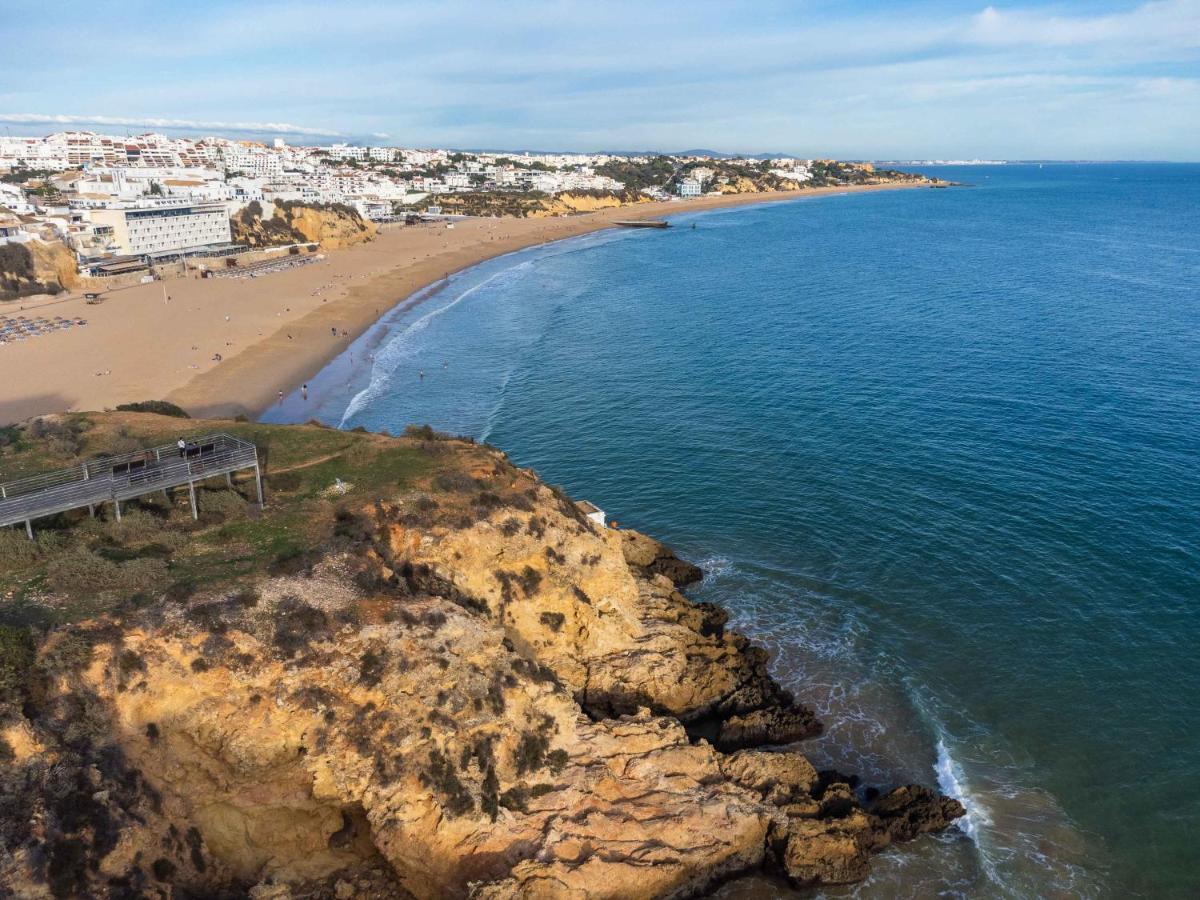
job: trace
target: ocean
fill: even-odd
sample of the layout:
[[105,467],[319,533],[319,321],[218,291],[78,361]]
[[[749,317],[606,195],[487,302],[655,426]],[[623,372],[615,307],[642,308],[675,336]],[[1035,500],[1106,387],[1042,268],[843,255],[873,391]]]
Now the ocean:
[[[486,440],[616,519],[669,543],[709,573],[693,597],[723,604],[741,628],[771,649],[776,676],[821,714],[828,732],[803,748],[819,765],[862,774],[867,784],[938,783],[970,809],[959,829],[882,855],[865,885],[822,892],[830,897],[1179,897],[1200,895],[1200,796],[1187,779],[1200,768],[1200,245],[1200,165],[1048,164],[927,169],[968,187],[824,196],[672,217],[668,231],[609,231],[522,251],[451,276],[414,308],[394,311],[311,383],[309,400],[292,397],[265,417],[400,431],[409,422]],[[788,895],[781,883],[746,877],[721,888],[722,898]]]

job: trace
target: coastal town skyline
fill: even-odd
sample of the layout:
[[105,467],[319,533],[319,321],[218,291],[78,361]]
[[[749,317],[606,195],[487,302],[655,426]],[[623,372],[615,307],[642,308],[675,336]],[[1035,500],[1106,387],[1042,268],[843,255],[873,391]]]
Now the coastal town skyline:
[[[22,34],[0,65],[0,132],[17,135],[63,129],[154,131],[300,140],[569,152],[680,152],[699,147],[722,153],[807,155],[848,159],[1194,159],[1200,142],[1200,84],[1196,77],[1200,7],[1194,0],[1144,3],[1003,5],[902,3],[883,13],[851,4],[797,8],[785,3],[758,5],[753,16],[726,4],[587,5],[567,3],[480,10],[450,3],[432,11],[407,4],[329,8],[266,4],[250,9],[221,2],[198,8],[122,5],[98,20],[70,2],[37,13],[13,4],[4,15]],[[122,51],[103,79],[85,78],[86,60],[59,54],[54,84],[37,76],[37,62],[85,33]]]

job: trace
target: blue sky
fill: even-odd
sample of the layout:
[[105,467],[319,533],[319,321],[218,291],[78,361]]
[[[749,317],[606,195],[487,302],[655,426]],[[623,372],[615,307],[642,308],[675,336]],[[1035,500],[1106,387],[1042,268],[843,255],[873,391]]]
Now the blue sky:
[[1200,0],[1047,3],[839,2],[595,0],[591,2],[296,2],[29,3],[0,0],[0,132],[41,133],[67,126],[119,132],[162,128],[167,120],[189,133],[280,134],[293,142],[323,142],[340,136],[400,145],[583,150],[690,149],[872,158],[943,157],[1200,159]]

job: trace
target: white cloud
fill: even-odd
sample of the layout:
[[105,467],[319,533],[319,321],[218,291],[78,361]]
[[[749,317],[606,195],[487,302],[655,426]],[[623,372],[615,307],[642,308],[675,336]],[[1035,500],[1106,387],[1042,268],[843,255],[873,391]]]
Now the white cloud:
[[144,117],[25,114],[0,114],[0,122],[72,126],[77,125],[119,126],[124,127],[208,130],[220,132],[236,132],[338,137],[344,136],[341,132],[276,122],[230,122]]
[[1200,48],[1200,0],[1156,0],[1126,11],[1089,16],[1050,15],[1038,10],[1002,11],[990,5],[972,19],[965,36],[968,41],[982,44],[1060,47],[1117,44],[1115,45],[1184,49]]

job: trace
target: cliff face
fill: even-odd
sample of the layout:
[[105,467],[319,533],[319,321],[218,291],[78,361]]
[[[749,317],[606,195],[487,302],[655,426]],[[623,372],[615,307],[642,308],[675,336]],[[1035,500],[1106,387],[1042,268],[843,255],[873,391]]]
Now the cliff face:
[[626,192],[619,194],[569,193],[557,194],[547,202],[546,209],[533,215],[564,215],[632,205],[650,201],[645,195]]
[[649,202],[650,197],[631,191],[618,193],[581,191],[549,195],[533,193],[503,192],[491,192],[440,194],[427,199],[425,204],[438,206],[443,212],[478,216],[536,218],[574,214]]
[[47,293],[56,294],[65,289],[70,290],[79,284],[79,278],[74,254],[60,241],[31,240],[25,243],[11,243],[0,247],[0,299],[11,299],[22,296]]
[[377,228],[373,223],[362,218],[356,210],[345,205],[309,206],[288,203],[276,205],[272,216],[264,218],[262,205],[256,202],[250,204],[231,219],[232,240],[254,247],[276,246],[297,243],[319,242],[324,249],[339,249],[369,240],[376,234]]
[[[0,676],[0,754],[8,758],[0,784],[0,885],[20,897],[245,892],[257,897],[337,896],[646,898],[695,894],[730,874],[767,865],[805,886],[863,879],[871,851],[947,825],[963,808],[921,787],[901,787],[868,804],[838,773],[817,773],[799,751],[778,749],[820,729],[812,714],[771,680],[763,651],[726,627],[722,610],[689,602],[676,588],[699,574],[648,536],[596,527],[568,498],[488,448],[421,436],[402,440],[298,428],[312,457],[273,477],[275,493],[264,514],[183,525],[179,541],[162,525],[131,541],[127,526],[94,526],[120,568],[171,554],[166,576],[204,560],[205,582],[168,585],[137,569],[141,591],[99,615],[37,635],[22,651],[28,663]],[[51,592],[78,585],[63,554],[83,553],[56,541],[45,564]],[[284,465],[296,434],[257,426],[253,435]],[[343,500],[325,497],[334,472],[354,485]],[[167,428],[156,416],[132,416],[116,431],[128,439],[132,422]],[[102,586],[109,597],[121,579],[110,573]],[[240,574],[216,566],[216,552]],[[307,527],[304,542],[283,543]]]
[[319,242],[324,249],[338,249],[371,239],[378,232],[375,224],[362,218],[358,214],[336,209],[332,210],[307,207],[292,207],[287,213],[290,227],[306,240]]

